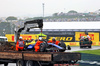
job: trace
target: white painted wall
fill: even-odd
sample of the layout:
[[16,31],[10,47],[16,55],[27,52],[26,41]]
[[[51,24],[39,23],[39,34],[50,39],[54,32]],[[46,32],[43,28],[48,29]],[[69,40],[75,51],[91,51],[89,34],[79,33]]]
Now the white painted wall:
[[44,24],[43,29],[100,29],[100,22],[99,21],[97,22],[43,22],[43,26]]

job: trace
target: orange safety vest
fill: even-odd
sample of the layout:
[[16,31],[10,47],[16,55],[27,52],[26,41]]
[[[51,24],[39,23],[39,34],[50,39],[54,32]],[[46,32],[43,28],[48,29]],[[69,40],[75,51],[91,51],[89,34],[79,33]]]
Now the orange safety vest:
[[35,52],[38,52],[40,48],[40,44],[44,42],[42,41],[40,41],[38,40],[35,45],[34,48],[35,48]]
[[55,42],[51,40],[47,42],[49,43],[53,43],[57,45],[59,45],[57,44],[61,41],[55,41]]
[[17,52],[19,48],[20,49],[23,50],[24,48],[24,41],[22,40],[18,40],[16,44],[16,48]]

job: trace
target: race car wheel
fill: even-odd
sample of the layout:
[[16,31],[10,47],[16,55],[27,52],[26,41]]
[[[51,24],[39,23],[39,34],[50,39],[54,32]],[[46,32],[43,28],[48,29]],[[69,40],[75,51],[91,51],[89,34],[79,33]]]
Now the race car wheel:
[[68,50],[71,50],[71,48],[68,44]]
[[66,46],[65,43],[62,42],[58,44],[59,46],[64,48],[64,50],[60,50],[60,52],[64,52],[66,50]]
[[46,44],[42,43],[40,45],[40,52],[46,52]]

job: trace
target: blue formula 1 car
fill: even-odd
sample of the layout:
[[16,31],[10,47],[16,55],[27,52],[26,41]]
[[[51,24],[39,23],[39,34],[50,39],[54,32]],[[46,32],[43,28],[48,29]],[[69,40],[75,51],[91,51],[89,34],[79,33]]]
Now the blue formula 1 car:
[[[46,41],[42,41],[44,42],[40,44],[40,50],[38,51],[43,52],[64,52],[66,50],[66,46],[65,43],[61,42],[57,45],[53,43],[47,43]],[[30,45],[25,48],[26,50],[30,50],[34,51],[35,50],[34,46],[36,45],[34,44],[32,44]]]

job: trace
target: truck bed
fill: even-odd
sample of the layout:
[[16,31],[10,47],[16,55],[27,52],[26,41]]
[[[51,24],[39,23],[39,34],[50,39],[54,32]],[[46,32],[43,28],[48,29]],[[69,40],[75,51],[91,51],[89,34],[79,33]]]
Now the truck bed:
[[28,60],[41,61],[65,61],[76,60],[80,60],[81,58],[81,54],[80,53],[72,52],[39,52],[25,51],[0,51],[0,59],[10,59],[8,60],[12,59],[10,60],[15,59],[19,59]]

